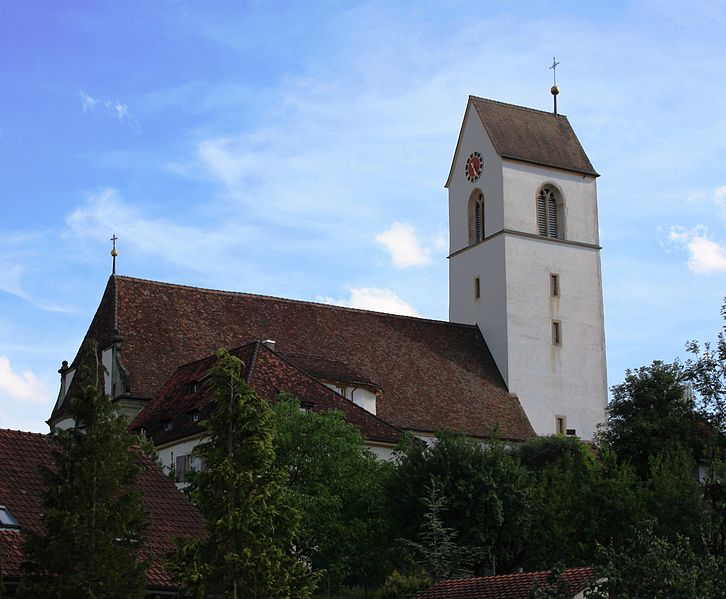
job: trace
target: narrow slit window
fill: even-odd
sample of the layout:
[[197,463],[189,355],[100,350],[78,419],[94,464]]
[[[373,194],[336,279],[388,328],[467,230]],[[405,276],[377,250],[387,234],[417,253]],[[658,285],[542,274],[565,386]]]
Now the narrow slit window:
[[552,341],[553,345],[558,345],[558,346],[562,344],[562,329],[560,321],[552,321]]
[[556,434],[563,435],[567,434],[566,422],[566,418],[563,416],[555,416],[555,430]]
[[480,299],[481,294],[480,281],[480,277],[475,277],[474,281],[474,285],[475,299]]
[[552,297],[560,297],[560,288],[559,275],[554,273],[550,274],[550,292]]

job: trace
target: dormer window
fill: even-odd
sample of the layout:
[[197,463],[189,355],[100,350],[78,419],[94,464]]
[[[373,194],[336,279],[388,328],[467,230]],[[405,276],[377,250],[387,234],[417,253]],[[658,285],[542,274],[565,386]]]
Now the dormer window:
[[167,419],[162,422],[163,430],[166,432],[172,430],[173,426],[173,421],[169,419]]
[[6,506],[0,504],[0,529],[20,529],[20,526],[18,522],[10,512]]

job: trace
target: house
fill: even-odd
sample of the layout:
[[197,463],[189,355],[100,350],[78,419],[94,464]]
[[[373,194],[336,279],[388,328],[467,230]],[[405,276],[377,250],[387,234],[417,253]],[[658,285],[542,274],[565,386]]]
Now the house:
[[[605,417],[607,391],[595,171],[565,116],[470,96],[448,178],[450,242],[449,269],[450,318],[448,322],[372,312],[290,299],[203,289],[112,274],[85,338],[97,341],[107,374],[105,390],[120,411],[132,420],[132,430],[146,429],[159,448],[167,467],[185,466],[190,450],[202,437],[199,419],[213,407],[199,386],[218,347],[238,350],[245,360],[246,376],[261,395],[272,401],[279,391],[290,391],[315,410],[331,407],[342,410],[380,457],[389,456],[401,431],[409,431],[428,441],[442,428],[456,429],[482,441],[494,434],[508,442],[523,442],[537,434],[573,434],[589,440]],[[59,427],[73,426],[67,400],[79,358],[62,365],[59,396],[48,424]]]
[[[415,599],[530,599],[532,591],[536,589],[546,590],[558,587],[550,582],[550,571],[545,571],[449,580],[440,582],[429,589],[417,595]],[[572,599],[583,599],[585,588],[597,579],[594,569],[589,567],[565,569],[558,579],[565,584]]]
[[[12,596],[22,573],[22,549],[25,531],[39,532],[42,509],[42,494],[44,487],[40,472],[42,466],[49,467],[52,463],[52,437],[48,435],[0,429],[0,552],[5,589]],[[174,595],[177,589],[164,565],[165,555],[175,548],[175,538],[199,538],[205,534],[204,518],[183,496],[168,477],[162,474],[156,465],[144,456],[140,455],[141,472],[137,482],[150,523],[149,537],[141,556],[150,559],[151,563],[147,576],[149,597]]]

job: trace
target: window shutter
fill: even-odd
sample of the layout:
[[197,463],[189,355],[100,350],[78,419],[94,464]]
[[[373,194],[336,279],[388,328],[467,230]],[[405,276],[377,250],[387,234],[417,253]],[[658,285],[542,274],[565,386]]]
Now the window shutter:
[[544,191],[542,191],[539,196],[537,200],[537,219],[539,234],[543,236],[547,235],[546,215]]
[[547,235],[553,238],[558,238],[557,221],[557,209],[556,200],[554,196],[550,193],[548,194],[547,209],[548,228]]
[[475,224],[476,234],[475,238],[476,242],[481,241],[483,237],[482,232],[482,206],[481,202],[477,201],[475,207]]

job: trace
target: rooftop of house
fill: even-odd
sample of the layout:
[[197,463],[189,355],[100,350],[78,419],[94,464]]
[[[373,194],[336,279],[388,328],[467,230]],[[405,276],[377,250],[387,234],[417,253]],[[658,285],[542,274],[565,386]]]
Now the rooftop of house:
[[[277,352],[294,364],[323,378],[338,371],[346,378],[360,378],[381,389],[375,406],[379,418],[397,428],[427,433],[449,427],[482,439],[494,433],[504,440],[523,441],[535,435],[517,397],[510,393],[477,326],[352,309],[324,304],[241,293],[211,290],[113,275],[110,279],[87,334],[103,348],[120,339],[120,359],[128,397],[151,400],[180,366],[212,356],[219,347],[237,348],[259,339],[275,339]],[[53,418],[61,416],[68,407],[61,402],[54,411]]]
[[[262,399],[274,402],[280,392],[287,392],[295,396],[306,408],[316,411],[333,409],[341,411],[348,422],[356,426],[368,440],[392,445],[399,442],[401,435],[400,431],[319,382],[258,341],[230,351],[243,362],[243,377]],[[131,425],[132,430],[144,429],[157,446],[205,432],[201,422],[208,418],[215,406],[210,387],[203,383],[217,359],[214,355],[178,368]]]
[[[539,571],[495,576],[477,577],[442,581],[416,596],[416,599],[530,599],[533,588],[548,589],[553,587],[548,583],[549,571]],[[573,597],[584,590],[588,584],[597,578],[594,569],[590,567],[566,569],[561,575],[561,579],[567,584],[568,590]]]
[[[41,466],[50,467],[52,463],[51,453],[53,441],[50,435],[0,429],[0,502],[18,523],[19,528],[0,527],[0,553],[5,581],[16,579],[22,574],[22,545],[25,531],[41,532],[42,495],[44,485],[41,475]],[[150,523],[149,538],[142,555],[150,558],[151,563],[147,577],[149,588],[156,589],[174,588],[174,584],[163,565],[166,554],[174,549],[174,539],[202,537],[205,529],[203,517],[182,495],[171,480],[166,476],[144,455],[140,455],[139,460],[142,467],[138,480],[144,506],[148,513]]]

